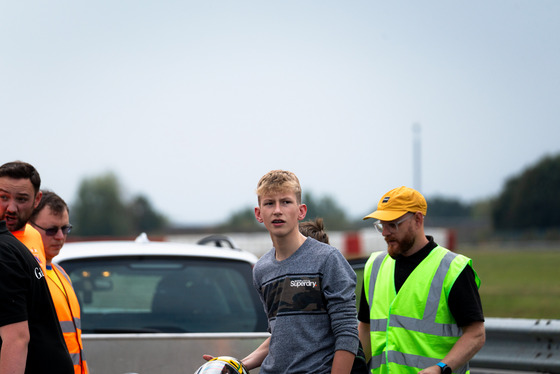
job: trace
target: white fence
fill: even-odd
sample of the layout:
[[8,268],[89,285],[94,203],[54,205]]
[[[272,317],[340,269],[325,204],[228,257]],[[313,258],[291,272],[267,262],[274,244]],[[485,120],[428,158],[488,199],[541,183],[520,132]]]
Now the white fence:
[[[347,232],[333,231],[328,233],[331,245],[337,248],[347,257],[355,257],[366,256],[375,251],[385,250],[387,246],[381,234],[380,234],[373,227],[354,232]],[[266,231],[261,233],[226,233],[224,234],[233,240],[237,247],[252,253],[259,257],[271,249],[272,243],[269,235]],[[449,248],[450,244],[450,231],[440,228],[426,228],[426,234],[433,236],[436,243]],[[184,235],[174,235],[166,237],[166,240],[175,242],[194,243],[203,238],[205,234],[188,234]]]

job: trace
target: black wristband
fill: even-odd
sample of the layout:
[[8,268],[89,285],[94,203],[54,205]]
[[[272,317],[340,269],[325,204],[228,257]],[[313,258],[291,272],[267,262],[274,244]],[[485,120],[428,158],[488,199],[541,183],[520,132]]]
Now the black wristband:
[[436,365],[439,366],[441,370],[441,374],[452,374],[452,370],[449,366],[442,362],[440,362]]

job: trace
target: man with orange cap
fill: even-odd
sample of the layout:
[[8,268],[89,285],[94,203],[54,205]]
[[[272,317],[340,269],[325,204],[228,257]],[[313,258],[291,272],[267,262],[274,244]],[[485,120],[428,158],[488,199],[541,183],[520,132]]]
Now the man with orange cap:
[[427,202],[417,190],[403,186],[392,190],[382,196],[375,211],[363,219],[376,219],[374,226],[384,237],[387,244],[387,251],[372,253],[365,266],[361,301],[358,315],[360,340],[368,357],[370,373],[386,373],[391,372],[432,374],[469,373],[468,361],[478,352],[485,342],[484,318],[478,289],[480,282],[469,258],[452,252],[436,244],[431,237],[424,234],[424,219],[427,213]]

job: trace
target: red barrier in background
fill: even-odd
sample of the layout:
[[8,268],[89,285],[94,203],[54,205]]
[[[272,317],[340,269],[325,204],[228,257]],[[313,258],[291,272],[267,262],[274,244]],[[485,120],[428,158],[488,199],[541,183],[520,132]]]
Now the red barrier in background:
[[358,257],[362,255],[362,246],[361,235],[357,232],[347,232],[344,237],[344,251],[343,253],[347,258],[352,257]]
[[450,250],[451,251],[455,251],[456,247],[456,234],[455,230],[451,229],[448,229],[447,232],[447,244],[446,248]]

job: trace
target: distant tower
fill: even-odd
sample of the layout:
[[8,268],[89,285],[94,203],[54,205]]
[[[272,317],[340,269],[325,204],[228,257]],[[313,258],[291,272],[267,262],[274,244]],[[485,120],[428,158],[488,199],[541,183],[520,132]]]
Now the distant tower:
[[414,123],[412,127],[413,133],[413,188],[420,192],[421,192],[421,125],[418,123]]

